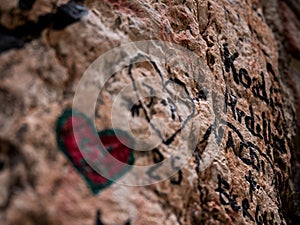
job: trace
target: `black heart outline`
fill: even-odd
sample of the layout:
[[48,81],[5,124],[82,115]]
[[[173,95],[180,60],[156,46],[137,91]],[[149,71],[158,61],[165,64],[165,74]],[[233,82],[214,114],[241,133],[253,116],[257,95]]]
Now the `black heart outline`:
[[[155,62],[151,60],[149,56],[147,56],[140,53],[139,54],[130,60],[130,64],[128,68],[128,74],[132,82],[133,88],[136,94],[137,99],[139,104],[142,108],[147,121],[150,125],[152,129],[156,132],[161,139],[163,144],[167,145],[171,144],[177,135],[177,134],[181,132],[182,130],[195,114],[196,110],[194,109],[196,108],[192,98],[191,99],[190,94],[187,89],[183,82],[176,78],[174,79],[170,79],[166,81],[164,81],[164,77],[163,77],[161,72]],[[167,85],[172,82],[182,86],[185,92],[192,104],[192,113],[188,115],[186,119],[185,120],[181,122],[181,126],[166,140],[165,141],[161,133],[155,126],[151,121],[146,109],[145,109],[141,103],[141,98],[139,94],[138,93],[134,77],[133,79],[132,71],[132,67],[134,63],[138,61],[139,58],[146,58],[146,61],[149,61],[152,65],[159,76],[160,76],[162,84],[162,90],[165,90]]]

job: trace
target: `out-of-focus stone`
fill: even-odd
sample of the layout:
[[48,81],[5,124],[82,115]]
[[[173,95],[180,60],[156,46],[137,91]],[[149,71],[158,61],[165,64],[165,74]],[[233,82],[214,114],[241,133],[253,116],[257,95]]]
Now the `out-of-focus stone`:
[[300,117],[298,112],[300,108],[299,104],[300,94],[299,88],[300,86],[299,80],[300,76],[299,59],[299,43],[300,39],[299,24],[299,0],[289,0],[285,2],[281,1],[273,0],[263,3],[264,12],[267,22],[273,31],[277,41],[279,56],[279,63],[278,65],[280,74],[282,78],[289,85],[289,96],[293,100],[296,110],[294,115],[297,126],[296,131],[296,135],[293,142],[294,147],[292,148],[291,167],[290,186],[289,190],[286,190],[283,198],[284,203],[286,206],[286,210],[290,216],[286,219],[288,224],[293,224],[298,222],[300,217],[300,196],[299,175],[300,147]]

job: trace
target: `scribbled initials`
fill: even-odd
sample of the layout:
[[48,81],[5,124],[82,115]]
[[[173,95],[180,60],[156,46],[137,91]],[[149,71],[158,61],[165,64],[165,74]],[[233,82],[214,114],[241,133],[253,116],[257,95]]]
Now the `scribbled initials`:
[[234,61],[240,56],[237,52],[232,55],[230,55],[227,42],[223,45],[224,65],[226,73],[232,72],[233,79],[236,84],[239,85],[241,84],[245,89],[251,89],[252,94],[256,97],[270,105],[273,110],[277,107],[282,107],[282,103],[278,102],[278,99],[273,95],[276,93],[280,93],[280,85],[271,64],[267,61],[266,68],[267,72],[271,74],[274,79],[277,88],[271,85],[269,89],[269,97],[267,93],[267,89],[264,72],[260,72],[260,79],[256,78],[251,78],[247,70],[244,68],[239,69],[238,73],[234,63]]
[[[255,113],[255,109],[252,104],[246,110],[239,107],[239,97],[242,95],[238,93],[234,94],[226,87],[224,113],[230,113],[231,117],[238,123],[243,125],[257,140],[263,140],[266,147],[264,152],[259,147],[252,142],[244,139],[242,134],[229,120],[221,122],[228,127],[225,151],[233,150],[236,156],[247,166],[251,166],[254,171],[264,174],[268,172],[268,176],[273,176],[270,185],[274,185],[274,181],[278,189],[278,179],[274,168],[273,157],[273,153],[278,155],[287,153],[286,132],[282,121],[286,121],[282,106],[282,100],[280,97],[280,84],[270,63],[266,63],[266,72],[271,75],[274,81],[271,86],[266,84],[265,72],[261,71],[258,77],[251,77],[246,69],[242,68],[238,69],[236,67],[235,60],[239,57],[239,53],[236,52],[232,54],[229,51],[228,44],[223,44],[223,50],[224,64],[225,72],[231,75],[235,84],[239,85],[246,90],[251,90],[246,93],[252,93],[253,97],[263,102],[269,107],[270,111],[266,111],[262,110],[259,114]],[[249,212],[250,204],[253,200],[253,195],[254,191],[259,190],[260,186],[257,180],[250,169],[244,177],[249,186],[249,194],[251,202],[246,198],[244,198],[240,204],[243,216],[254,222],[258,225],[267,224],[279,224],[274,221],[275,216],[274,212],[269,213],[261,210],[261,206],[257,204],[256,211],[254,216]],[[219,194],[221,204],[228,205],[232,202],[236,202],[233,194],[227,181],[219,175],[218,178],[218,187],[216,190]],[[278,205],[278,212],[282,224],[283,219],[280,209]],[[268,117],[271,113],[275,120],[271,121]],[[229,76],[224,76],[225,80],[229,79]],[[274,150],[272,155],[270,150]],[[269,174],[270,170],[273,174]]]
[[[271,121],[267,119],[267,112],[263,111],[260,115],[254,113],[253,107],[250,104],[249,108],[249,112],[247,112],[238,107],[238,98],[235,96],[227,89],[225,95],[225,105],[228,106],[224,108],[225,114],[229,110],[234,119],[240,123],[240,124],[244,123],[247,130],[251,132],[252,135],[264,141],[266,145],[272,145],[272,147],[281,153],[287,153],[286,146],[285,138],[285,134],[283,126],[280,121],[284,120],[284,113],[280,110],[275,110],[273,114],[276,118],[274,126],[278,132],[271,132]],[[262,122],[262,126],[260,125]]]
[[[259,172],[261,171],[264,175],[265,174],[266,164],[270,167],[273,172],[274,170],[274,166],[270,157],[266,154],[262,152],[260,148],[251,142],[249,141],[245,141],[243,137],[236,127],[232,124],[229,122],[222,121],[223,125],[224,124],[231,129],[228,132],[228,138],[226,142],[226,145],[225,150],[227,151],[231,148],[235,154],[243,163],[247,165],[252,166],[252,168]],[[239,147],[233,139],[233,133],[239,141]],[[262,157],[262,159],[259,158]]]
[[[161,177],[156,172],[161,166],[164,159],[164,157],[160,151],[158,151],[160,150],[156,148],[152,150],[153,158],[153,162],[156,163],[156,164],[151,167],[147,172],[148,176],[149,176],[153,179],[157,180],[161,180]],[[182,174],[182,170],[178,167],[175,165],[177,160],[181,159],[177,156],[174,157],[172,157],[171,162],[171,167],[174,171],[178,171],[177,175],[177,179],[174,177],[173,176],[170,180],[171,184],[178,185],[180,185],[182,181],[183,176]]]
[[[267,213],[269,212],[265,211],[262,211],[260,205],[256,203],[256,208],[254,217],[249,211],[250,207],[249,199],[245,198],[243,199],[241,203],[239,203],[237,199],[240,197],[236,194],[233,194],[233,191],[229,183],[219,174],[217,177],[218,179],[218,187],[214,190],[219,193],[219,199],[221,204],[227,206],[231,206],[231,207],[235,212],[239,212],[241,210],[243,217],[248,219],[256,223],[256,225],[278,225],[278,223],[274,222],[275,216],[274,212]],[[250,183],[250,191],[254,190],[255,188],[259,188],[259,187],[255,181],[250,171],[249,172],[249,176],[245,176],[246,180]],[[284,224],[280,215],[281,223],[279,224],[283,225]]]
[[[194,115],[196,111],[194,102],[191,96],[184,83],[177,78],[170,78],[169,80],[165,80],[158,66],[148,57],[141,54],[139,54],[132,59],[128,68],[128,74],[131,80],[133,87],[136,96],[137,102],[131,109],[131,114],[133,117],[140,116],[142,111],[145,118],[150,126],[159,137],[164,145],[168,145],[172,144],[178,134],[183,130],[187,123],[191,120]],[[157,128],[151,120],[151,114],[150,116],[151,109],[155,100],[155,91],[151,85],[145,83],[141,83],[148,91],[150,95],[147,102],[143,100],[138,91],[133,73],[133,64],[141,58],[145,58],[151,65],[161,81],[160,86],[156,86],[155,88],[159,88],[165,93],[167,93],[167,86],[173,83],[180,86],[184,92],[188,102],[187,106],[191,109],[191,113],[185,118],[182,117],[178,111],[178,109],[171,97],[167,97],[159,101],[161,105],[165,107],[169,110],[171,117],[172,121],[179,121],[182,125],[176,130],[168,137],[164,137],[158,127]],[[152,150],[154,157],[154,161],[156,164],[151,167],[147,172],[150,177],[156,180],[160,180],[161,176],[156,172],[161,166],[164,159],[163,155],[157,149]],[[178,185],[181,183],[183,176],[182,171],[177,167],[175,161],[180,160],[177,156],[171,159],[171,167],[174,171],[178,171],[177,178],[173,177],[169,180],[173,184]],[[203,98],[206,99],[204,91],[198,94]],[[211,132],[207,132],[204,138],[208,138]],[[183,104],[187,104],[185,101]]]
[[260,188],[260,187],[254,179],[254,176],[253,176],[251,171],[249,169],[248,173],[249,173],[248,177],[246,174],[245,178],[246,180],[249,184],[249,193],[251,200],[252,202],[253,200],[253,191],[255,191],[255,190]]
[[[137,102],[132,108],[131,111],[132,116],[140,116],[140,110],[142,111],[147,121],[151,127],[157,134],[161,139],[163,144],[170,145],[190,120],[191,120],[195,113],[195,105],[193,100],[190,96],[190,94],[185,86],[185,84],[176,78],[170,78],[169,80],[165,80],[159,68],[156,63],[146,56],[141,54],[139,54],[131,60],[128,69],[128,74],[132,82],[133,88],[136,94]],[[161,82],[161,87],[160,87],[162,91],[166,92],[166,88],[169,84],[173,82],[180,86],[184,91],[189,101],[189,108],[191,108],[191,113],[184,119],[179,115],[178,110],[175,104],[170,97],[161,100],[161,104],[166,107],[168,106],[171,113],[171,117],[173,121],[177,117],[181,124],[180,128],[177,129],[173,134],[166,138],[162,134],[160,130],[152,123],[150,114],[149,114],[147,109],[150,109],[153,103],[155,97],[154,94],[154,89],[150,85],[143,83],[142,85],[146,87],[149,91],[150,95],[152,95],[149,102],[144,104],[142,98],[138,92],[135,79],[133,75],[133,64],[141,58],[144,58],[151,63],[152,66],[160,78]]]
[[220,176],[222,175],[218,175],[218,188],[214,190],[219,193],[219,196],[221,204],[226,205],[230,205],[233,210],[237,212],[238,211],[240,210],[240,206],[237,205],[237,201],[236,200],[238,196],[235,194],[231,194],[229,193],[230,187],[229,183]]

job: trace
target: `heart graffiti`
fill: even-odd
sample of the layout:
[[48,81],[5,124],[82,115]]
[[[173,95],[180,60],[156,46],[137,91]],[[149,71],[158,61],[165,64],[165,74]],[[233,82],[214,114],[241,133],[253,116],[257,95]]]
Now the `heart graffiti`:
[[[82,175],[94,194],[96,194],[103,189],[113,183],[113,181],[124,175],[129,169],[128,165],[134,165],[134,157],[132,148],[127,146],[133,146],[134,142],[133,140],[125,131],[113,129],[107,129],[100,131],[96,130],[91,120],[84,114],[78,111],[70,109],[66,109],[58,119],[56,128],[57,142],[59,147],[66,156],[81,175]],[[105,171],[106,176],[98,172],[97,167],[101,171]],[[115,163],[114,159],[123,163]],[[100,140],[102,144],[101,147]]]

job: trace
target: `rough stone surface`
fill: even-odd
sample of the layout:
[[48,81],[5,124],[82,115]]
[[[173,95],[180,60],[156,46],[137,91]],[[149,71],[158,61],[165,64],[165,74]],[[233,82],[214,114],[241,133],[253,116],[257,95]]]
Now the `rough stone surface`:
[[[255,0],[249,1],[173,0],[167,1],[91,0],[83,1],[89,13],[82,15],[80,20],[60,29],[55,29],[56,22],[48,14],[54,15],[59,7],[68,1],[54,1],[36,0],[30,8],[19,7],[19,1],[8,1],[0,0],[0,32],[24,42],[24,47],[5,49],[0,56],[0,98],[2,105],[0,112],[0,222],[5,225],[34,224],[72,225],[173,224],[295,224],[299,211],[292,213],[297,197],[297,171],[299,159],[295,142],[297,114],[299,95],[299,28],[298,11],[293,13],[287,4],[274,1],[263,3]],[[55,130],[57,118],[72,102],[76,88],[83,73],[98,56],[121,44],[151,39],[167,41],[183,46],[197,54],[210,69],[204,79],[215,84],[226,100],[219,107],[225,120],[221,125],[224,135],[219,152],[208,168],[203,169],[202,158],[206,142],[199,142],[189,163],[169,180],[143,187],[133,187],[114,184],[97,195],[93,195],[83,180],[57,146]],[[213,115],[203,94],[190,75],[171,69],[167,65],[157,65],[165,79],[177,79],[186,87],[188,96],[182,98],[191,99],[196,109],[194,119],[201,121],[200,140],[204,137],[207,130],[212,129],[211,135],[222,131],[215,128],[210,119]],[[124,69],[107,82],[107,89],[100,94],[96,110],[96,123],[99,130],[111,127],[111,107],[115,96],[131,80]],[[172,114],[160,101],[156,100],[147,112],[154,120],[159,114],[165,123],[172,122],[167,128],[168,136],[182,124],[179,118],[172,119]],[[134,133],[146,136],[149,131],[145,114],[140,111],[139,115],[132,114],[132,125]],[[133,77],[158,77],[155,67],[148,63],[140,63],[132,67]],[[150,152],[146,154],[136,153],[136,164],[154,164],[155,154]],[[162,144],[157,149],[164,158],[169,158],[174,147]],[[287,61],[282,52],[289,48],[292,60]],[[279,45],[283,40],[287,41],[288,47]],[[177,138],[173,143],[185,143]],[[288,62],[289,70],[283,62]],[[147,99],[141,103],[147,105]],[[292,87],[287,82],[295,83]],[[129,95],[127,101],[134,97]],[[268,26],[270,20],[273,25]],[[24,27],[33,29],[28,31]]]
[[292,151],[291,165],[292,173],[290,180],[293,185],[291,185],[291,191],[287,193],[285,199],[286,205],[290,215],[287,221],[291,224],[298,223],[300,216],[300,194],[299,177],[298,173],[299,169],[299,163],[300,155],[299,157],[300,135],[300,118],[298,113],[300,108],[299,103],[300,95],[299,91],[300,83],[300,68],[299,53],[300,30],[299,17],[300,13],[298,0],[290,0],[285,2],[274,0],[274,1],[263,2],[263,9],[266,19],[266,21],[272,29],[277,41],[279,56],[279,70],[282,78],[289,86],[290,91],[290,96],[293,96],[295,108],[296,108],[295,115],[296,119],[295,122],[297,125],[296,131],[297,135],[294,141],[294,147]]

